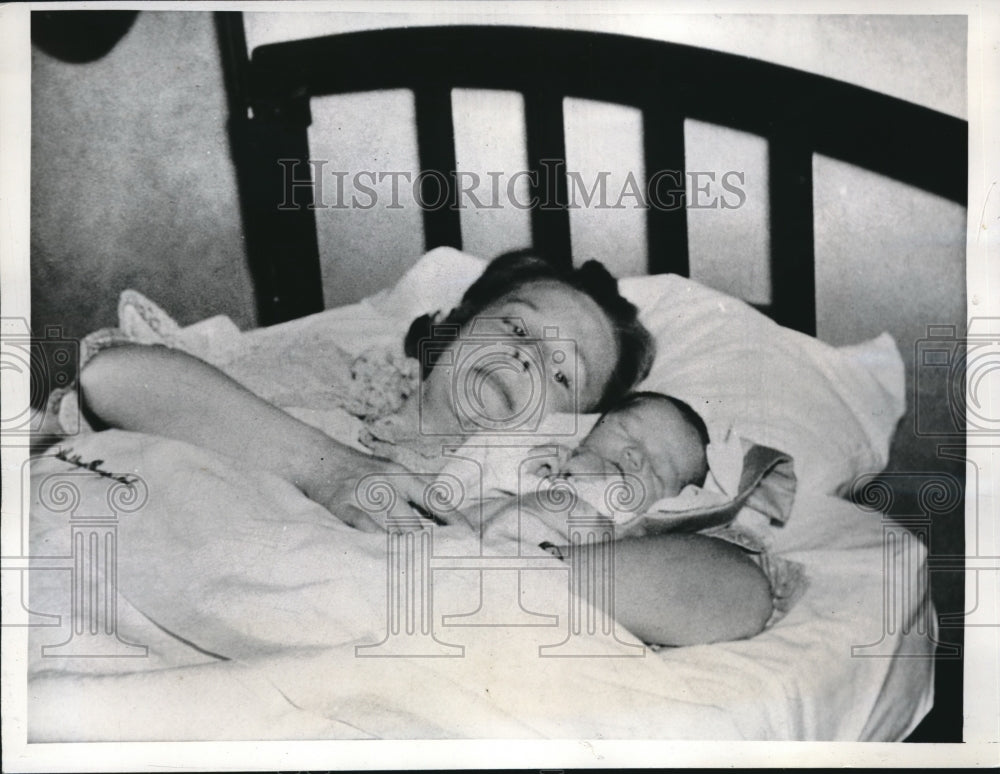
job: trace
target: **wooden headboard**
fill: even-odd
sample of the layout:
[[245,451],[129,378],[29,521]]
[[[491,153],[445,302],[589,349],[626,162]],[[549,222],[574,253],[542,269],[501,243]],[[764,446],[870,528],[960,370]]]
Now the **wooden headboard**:
[[[524,97],[528,171],[541,171],[543,162],[566,161],[562,99],[573,97],[631,106],[642,111],[645,170],[673,170],[682,181],[685,169],[684,120],[689,118],[762,136],[768,145],[772,303],[761,309],[783,325],[816,334],[812,162],[817,152],[964,204],[967,184],[967,123],[960,119],[843,82],[735,55],[665,42],[604,33],[508,26],[419,27],[347,33],[261,46],[248,57],[241,13],[217,13],[230,105],[230,128],[247,242],[261,325],[276,323],[324,309],[315,219],[309,187],[289,191],[280,159],[309,160],[310,99],[318,96],[395,88],[411,89],[415,98],[420,170],[452,175],[457,166],[450,90],[457,88],[518,90]],[[531,230],[533,246],[552,261],[572,262],[566,175],[538,174],[531,192],[539,201],[560,204],[532,211]],[[648,207],[648,271],[688,274],[688,239],[685,207]],[[423,210],[425,247],[463,246],[458,209],[446,206]],[[298,207],[278,209],[291,196]]]

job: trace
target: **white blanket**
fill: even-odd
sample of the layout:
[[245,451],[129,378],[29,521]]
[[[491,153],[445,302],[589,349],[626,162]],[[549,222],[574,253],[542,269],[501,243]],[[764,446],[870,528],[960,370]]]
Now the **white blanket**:
[[[506,562],[532,569],[476,569],[519,552],[500,537],[484,544],[460,527],[433,528],[432,603],[429,619],[431,636],[409,640],[388,659],[355,648],[387,640],[387,537],[351,531],[290,485],[261,471],[240,469],[231,459],[174,441],[114,431],[76,438],[71,452],[96,472],[48,455],[32,464],[31,552],[39,569],[32,572],[30,608],[59,618],[59,625],[32,629],[28,716],[30,741],[226,739],[415,738],[901,739],[930,707],[933,644],[917,624],[928,613],[925,587],[915,585],[925,557],[918,544],[895,545],[888,555],[911,552],[903,582],[918,590],[889,633],[883,633],[883,527],[878,517],[832,497],[799,496],[796,506],[815,518],[792,518],[777,548],[806,566],[811,585],[802,600],[776,627],[749,641],[652,652],[618,627],[615,637],[589,637],[587,658],[559,658],[564,651],[543,649],[568,640],[567,566],[539,552]],[[119,595],[96,621],[117,636],[73,633],[73,605],[90,615],[100,604],[73,596],[72,579],[79,576],[86,536],[74,561],[73,534],[116,538],[116,555],[107,545],[89,587],[104,589],[103,573],[116,571]],[[62,643],[101,650],[121,658],[70,658],[41,648]],[[852,658],[852,647],[879,642],[883,658]],[[480,623],[517,625],[457,626],[481,604]],[[815,523],[820,515],[825,529],[796,532],[796,524]],[[584,605],[581,620],[601,621],[597,612]],[[110,476],[137,476],[130,489]],[[414,649],[451,657],[414,657]],[[919,658],[886,658],[903,651]],[[118,642],[146,647],[145,655]]]

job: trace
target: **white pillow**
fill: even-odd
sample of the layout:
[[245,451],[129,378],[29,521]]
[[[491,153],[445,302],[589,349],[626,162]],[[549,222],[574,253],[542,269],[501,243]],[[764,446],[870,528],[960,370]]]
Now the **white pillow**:
[[892,338],[887,333],[862,344],[839,349],[778,324],[749,305],[677,274],[626,279],[619,282],[621,293],[639,307],[641,320],[657,338],[657,354],[653,369],[641,388],[672,394],[688,402],[707,421],[735,422],[742,436],[792,455],[799,486],[826,492],[840,492],[859,475],[883,470],[887,462],[892,435],[905,407],[903,362]]
[[[657,338],[657,354],[653,369],[641,388],[672,394],[688,402],[707,422],[734,423],[742,436],[792,455],[799,486],[825,492],[843,492],[858,475],[880,471],[887,464],[890,441],[905,407],[903,363],[892,337],[885,333],[869,342],[842,348],[832,347],[814,338],[780,326],[748,304],[675,274],[624,278],[619,283],[622,294],[638,306],[641,320]],[[377,310],[406,324],[425,312],[451,309],[487,262],[449,248],[438,248],[424,255],[395,286],[368,299]]]

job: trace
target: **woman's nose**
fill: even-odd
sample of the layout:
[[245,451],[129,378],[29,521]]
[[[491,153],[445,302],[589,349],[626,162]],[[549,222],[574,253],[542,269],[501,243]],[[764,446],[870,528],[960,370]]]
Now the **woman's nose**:
[[526,372],[531,370],[533,362],[536,358],[532,357],[532,353],[528,352],[524,346],[519,346],[512,343],[507,349],[507,353],[511,359],[515,362],[520,369]]

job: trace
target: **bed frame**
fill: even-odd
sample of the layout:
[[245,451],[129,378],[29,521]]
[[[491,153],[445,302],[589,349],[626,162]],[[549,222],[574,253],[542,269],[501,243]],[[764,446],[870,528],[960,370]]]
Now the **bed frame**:
[[[249,261],[255,284],[260,324],[270,325],[324,309],[315,218],[309,188],[290,189],[277,159],[309,160],[310,99],[318,96],[394,88],[414,91],[420,169],[453,176],[456,162],[451,96],[452,88],[504,89],[524,94],[528,170],[542,170],[542,160],[566,162],[562,98],[573,97],[632,106],[643,114],[645,170],[685,171],[684,120],[690,118],[762,136],[768,141],[772,302],[761,310],[781,324],[815,335],[815,298],[812,157],[816,152],[872,171],[965,205],[967,193],[967,122],[860,87],[749,58],[670,43],[605,33],[506,26],[449,26],[375,30],[265,45],[248,57],[241,13],[221,12],[216,15],[229,101],[231,142],[237,169]],[[566,175],[539,174],[532,195],[560,206],[534,209],[530,218],[533,246],[552,261],[572,263]],[[688,245],[685,207],[670,209],[648,208],[648,272],[688,275]],[[462,246],[459,211],[448,206],[424,210],[425,248]],[[435,202],[440,194],[431,188],[421,199]],[[280,210],[279,203],[295,200],[299,207]],[[371,52],[392,51],[392,57],[372,57]],[[438,184],[424,176],[425,187]]]

